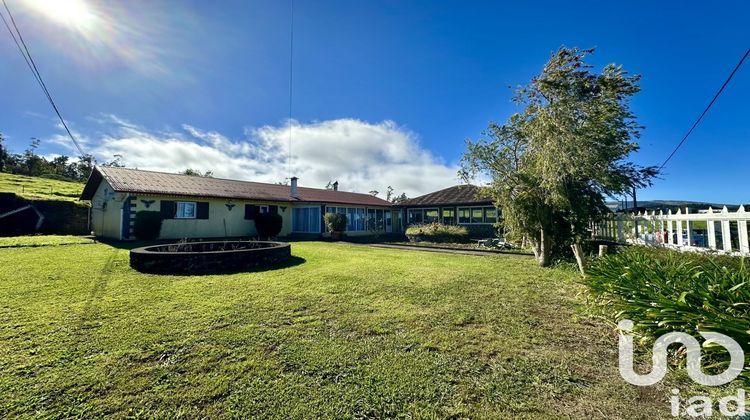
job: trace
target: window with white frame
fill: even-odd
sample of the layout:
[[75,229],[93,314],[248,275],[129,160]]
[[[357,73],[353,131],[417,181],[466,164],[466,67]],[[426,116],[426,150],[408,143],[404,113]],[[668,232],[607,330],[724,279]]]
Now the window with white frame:
[[176,202],[176,209],[175,218],[182,219],[196,219],[196,202]]
[[320,207],[295,207],[292,211],[292,231],[302,233],[320,233],[321,223]]
[[360,208],[340,207],[326,206],[326,214],[337,213],[346,215],[347,219],[347,226],[346,231],[350,232],[357,231],[362,231],[366,230],[365,221],[365,208]]
[[421,209],[409,209],[408,212],[408,224],[410,225],[423,223],[423,210]]
[[258,212],[262,214],[269,213],[269,206],[267,205],[259,205],[258,208]]

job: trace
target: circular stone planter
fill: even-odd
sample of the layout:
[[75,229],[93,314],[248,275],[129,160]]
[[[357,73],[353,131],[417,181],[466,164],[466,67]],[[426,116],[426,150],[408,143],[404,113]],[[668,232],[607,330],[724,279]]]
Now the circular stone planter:
[[139,272],[166,274],[201,274],[245,271],[257,268],[272,266],[289,260],[291,256],[291,247],[289,243],[266,241],[215,241],[213,242],[194,242],[157,245],[131,249],[130,254],[130,266]]

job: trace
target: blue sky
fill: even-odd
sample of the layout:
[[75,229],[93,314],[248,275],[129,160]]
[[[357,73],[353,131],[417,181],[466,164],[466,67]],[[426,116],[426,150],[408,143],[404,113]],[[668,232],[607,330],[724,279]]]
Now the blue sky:
[[[515,111],[509,87],[526,83],[560,45],[598,48],[590,62],[598,67],[613,61],[643,76],[642,88],[632,105],[645,129],[635,161],[646,166],[660,163],[684,134],[748,47],[750,4],[745,2],[632,2],[626,7],[606,2],[295,1],[293,171],[305,186],[323,186],[328,179],[338,179],[344,189],[385,191],[387,184],[412,196],[455,183],[455,170],[466,138],[476,138],[489,121],[503,121]],[[114,2],[81,0],[86,18],[64,20],[40,0],[8,0],[42,73],[65,118],[84,142],[84,147],[104,160],[120,153],[128,166],[171,171],[192,167],[216,172],[221,176],[277,182],[287,176],[289,49],[289,3],[285,1],[173,1]],[[750,90],[750,63],[746,63],[652,189],[639,192],[639,199],[677,199],[748,203],[747,163],[750,152],[747,94]],[[12,149],[22,151],[32,136],[42,139],[41,154],[74,154],[9,36],[3,31],[0,37],[0,128]]]

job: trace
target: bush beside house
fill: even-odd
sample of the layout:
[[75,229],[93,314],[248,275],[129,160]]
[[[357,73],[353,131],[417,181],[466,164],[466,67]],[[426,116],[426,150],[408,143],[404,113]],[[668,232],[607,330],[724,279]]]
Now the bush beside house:
[[275,237],[282,231],[283,219],[281,215],[277,213],[260,213],[255,215],[255,225],[258,236],[262,239],[267,239]]
[[347,229],[348,220],[346,215],[341,213],[329,213],[324,216],[324,221],[326,228],[331,234],[333,239],[336,240],[340,239],[343,233]]
[[462,226],[445,225],[438,223],[429,223],[431,224],[413,225],[408,228],[405,233],[411,242],[417,242],[424,241],[440,243],[465,243],[469,241],[469,233],[467,228]]
[[140,211],[136,213],[133,231],[135,237],[139,240],[153,240],[159,237],[163,221],[161,213],[157,211]]

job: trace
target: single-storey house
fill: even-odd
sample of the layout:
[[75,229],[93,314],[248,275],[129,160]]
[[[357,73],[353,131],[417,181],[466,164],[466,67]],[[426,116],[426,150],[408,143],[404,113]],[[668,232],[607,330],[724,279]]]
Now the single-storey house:
[[490,198],[481,194],[481,188],[473,185],[458,185],[399,202],[400,211],[404,229],[410,225],[415,224],[438,222],[448,225],[459,225],[467,227],[472,236],[490,237],[494,235],[494,225],[498,222],[499,212]]
[[297,178],[292,178],[290,185],[272,184],[149,171],[115,167],[95,167],[85,186],[80,199],[91,201],[91,229],[96,236],[118,240],[134,239],[133,231],[136,212],[142,211],[159,211],[163,219],[160,237],[164,239],[256,236],[254,215],[267,212],[276,212],[282,215],[283,225],[280,236],[301,235],[322,235],[325,231],[323,215],[332,211],[348,215],[349,225],[346,234],[352,236],[370,234],[374,231],[397,232],[402,229],[400,213],[393,209],[392,203],[369,194],[338,191],[337,183],[332,190],[300,187]]

